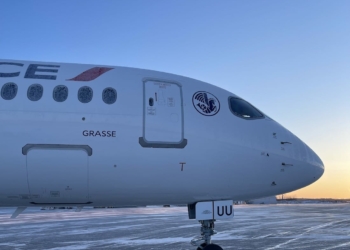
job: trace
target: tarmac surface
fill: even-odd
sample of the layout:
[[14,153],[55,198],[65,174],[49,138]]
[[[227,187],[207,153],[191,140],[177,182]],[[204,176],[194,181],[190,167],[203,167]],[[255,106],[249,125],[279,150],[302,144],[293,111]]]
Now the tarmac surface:
[[[0,250],[40,249],[61,250],[99,249],[158,250],[172,249],[177,250],[189,250],[196,249],[189,244],[193,236],[199,236],[200,226],[197,221],[188,219],[186,207],[149,207],[141,208],[101,209],[86,208],[79,212],[72,210],[47,210],[41,212],[39,208],[29,208],[15,219],[9,219],[14,208],[0,208]],[[303,204],[293,205],[243,205],[235,206],[235,216],[233,220],[216,222],[217,235],[213,236],[212,241],[226,250],[235,249],[313,249],[321,250],[338,249],[350,249],[350,204]]]

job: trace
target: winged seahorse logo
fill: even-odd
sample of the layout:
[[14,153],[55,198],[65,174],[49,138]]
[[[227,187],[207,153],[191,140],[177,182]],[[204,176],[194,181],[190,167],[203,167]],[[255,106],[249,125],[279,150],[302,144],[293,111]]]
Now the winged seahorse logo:
[[219,110],[219,103],[216,97],[206,92],[198,92],[194,94],[193,99],[193,103],[195,107],[197,110],[198,111],[204,115],[215,115]]

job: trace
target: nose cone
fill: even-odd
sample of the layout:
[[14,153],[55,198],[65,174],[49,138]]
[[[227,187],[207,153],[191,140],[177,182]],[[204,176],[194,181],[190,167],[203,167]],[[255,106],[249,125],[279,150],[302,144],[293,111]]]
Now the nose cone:
[[297,176],[296,185],[300,188],[307,186],[313,183],[319,179],[323,174],[325,169],[322,161],[318,155],[309,147],[303,142],[299,139],[297,139],[298,143],[296,143],[296,149],[299,153],[294,156],[295,166],[295,173]]
[[277,139],[280,139],[282,145],[280,153],[281,157],[285,156],[284,163],[291,163],[286,165],[285,170],[286,175],[283,178],[283,183],[285,183],[285,189],[289,191],[293,191],[307,186],[313,183],[319,179],[323,174],[325,169],[322,161],[318,155],[308,146],[301,140],[296,136],[286,129],[280,127],[279,138],[277,132]]
[[306,148],[306,152],[307,158],[306,156],[306,161],[311,169],[311,174],[313,174],[314,181],[318,180],[323,174],[325,169],[322,161],[318,155],[310,148],[305,144]]

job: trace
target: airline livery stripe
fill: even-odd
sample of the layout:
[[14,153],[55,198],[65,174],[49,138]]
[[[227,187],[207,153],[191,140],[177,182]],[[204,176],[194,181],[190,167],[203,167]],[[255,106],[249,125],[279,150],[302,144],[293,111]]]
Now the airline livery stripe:
[[86,71],[85,71],[77,76],[73,78],[67,80],[72,81],[90,81],[95,79],[108,71],[113,69],[114,68],[100,67],[95,67],[90,69]]

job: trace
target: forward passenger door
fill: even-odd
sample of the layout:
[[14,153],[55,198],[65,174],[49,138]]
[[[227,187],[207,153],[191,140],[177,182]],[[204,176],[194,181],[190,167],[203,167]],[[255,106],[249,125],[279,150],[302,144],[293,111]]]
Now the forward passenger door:
[[145,79],[143,82],[143,92],[144,96],[143,107],[143,137],[140,137],[139,141],[142,147],[165,148],[184,148],[188,142],[184,137],[184,124],[183,105],[182,88],[181,84],[175,82],[153,79]]

